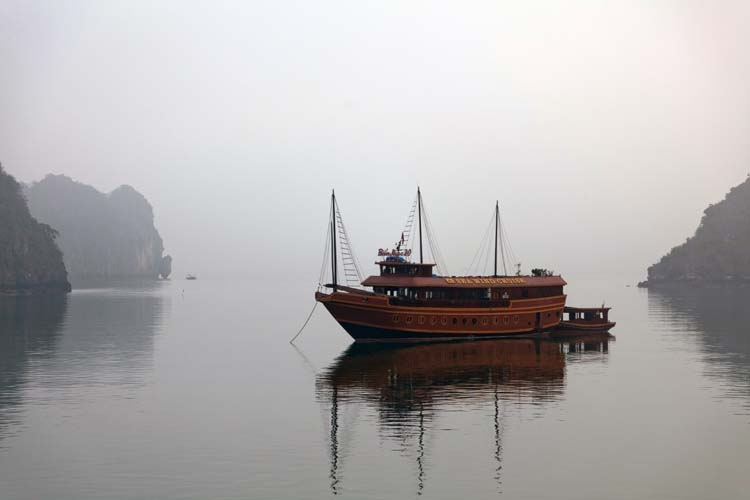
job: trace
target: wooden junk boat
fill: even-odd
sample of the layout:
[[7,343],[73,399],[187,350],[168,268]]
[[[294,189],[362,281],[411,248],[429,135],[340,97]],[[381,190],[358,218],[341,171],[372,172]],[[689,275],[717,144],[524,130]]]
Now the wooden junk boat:
[[[538,334],[552,331],[561,325],[567,299],[562,288],[567,284],[562,277],[543,270],[534,270],[533,275],[521,275],[520,270],[514,275],[507,275],[506,251],[497,203],[494,212],[494,273],[490,276],[444,276],[435,273],[436,263],[425,263],[423,257],[422,230],[424,224],[434,260],[438,260],[440,254],[427,217],[422,218],[424,212],[421,193],[418,188],[417,196],[404,232],[393,250],[379,249],[379,274],[363,280],[340,214],[334,193],[332,193],[329,227],[331,274],[331,282],[320,286],[315,297],[354,339],[360,341],[415,341],[506,337]],[[417,216],[417,232],[419,239],[419,262],[412,262],[408,241],[413,229],[415,211]],[[498,275],[498,250],[501,254],[504,274]],[[339,259],[344,270],[344,284],[340,284]],[[321,283],[326,273],[327,255],[321,275]],[[372,291],[364,290],[358,286],[372,287]]]

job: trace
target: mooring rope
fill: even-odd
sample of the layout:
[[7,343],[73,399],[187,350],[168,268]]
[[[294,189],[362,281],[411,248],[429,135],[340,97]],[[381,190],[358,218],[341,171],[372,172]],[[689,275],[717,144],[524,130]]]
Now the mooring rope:
[[318,304],[317,300],[310,313],[302,326],[298,332],[288,343],[293,344],[294,342],[299,336],[307,325],[313,314]]

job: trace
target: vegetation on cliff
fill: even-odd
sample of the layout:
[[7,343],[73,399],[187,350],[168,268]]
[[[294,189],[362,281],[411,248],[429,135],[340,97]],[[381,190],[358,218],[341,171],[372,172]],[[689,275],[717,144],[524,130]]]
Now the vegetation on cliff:
[[171,270],[171,257],[162,255],[164,250],[162,239],[154,226],[153,208],[144,197],[130,186],[124,185],[107,194],[102,193],[90,186],[79,183],[64,175],[48,175],[44,179],[29,186],[26,193],[31,212],[34,216],[55,228],[59,233],[59,244],[63,252],[65,263],[72,277],[78,278],[149,277],[167,276]]
[[56,231],[46,224],[41,223],[31,216],[28,206],[22,194],[20,184],[10,175],[6,173],[0,164],[0,293],[62,293],[69,292],[71,288],[67,278],[67,273],[61,252],[55,241]]
[[730,190],[724,200],[707,208],[696,233],[681,245],[674,248],[656,264],[648,268],[648,284],[675,282],[690,280],[721,281],[750,281],[750,176],[746,181]]

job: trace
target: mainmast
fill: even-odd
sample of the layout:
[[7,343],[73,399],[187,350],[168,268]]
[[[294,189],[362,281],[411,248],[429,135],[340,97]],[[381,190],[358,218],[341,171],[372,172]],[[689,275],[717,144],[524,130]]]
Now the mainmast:
[[418,186],[418,215],[419,237],[419,248],[420,264],[424,263],[423,262],[422,235],[422,226],[421,219],[422,207],[421,192]]
[[332,189],[331,202],[331,247],[332,269],[332,287],[333,291],[337,291],[337,266],[336,243],[336,210],[335,191]]

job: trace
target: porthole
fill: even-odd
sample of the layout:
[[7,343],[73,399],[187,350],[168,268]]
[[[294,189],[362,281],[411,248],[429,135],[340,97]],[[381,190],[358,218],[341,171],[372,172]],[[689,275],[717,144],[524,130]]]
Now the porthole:
[[478,318],[472,318],[472,325],[476,325],[478,320],[476,319]]
[[454,317],[452,320],[453,325],[456,325],[458,321],[458,319]]
[[392,318],[392,319],[394,323],[398,323],[400,320],[400,316],[398,314],[394,314]]
[[423,325],[425,321],[425,317],[421,315],[418,318],[418,322],[421,326],[422,323]]
[[499,323],[499,317],[495,316],[497,317],[493,317],[493,324],[496,325]]
[[448,320],[447,316],[442,316],[440,322],[441,320],[441,324],[445,326],[448,322]]
[[486,317],[482,319],[482,325],[486,326],[487,324],[488,326],[488,320]]
[[514,315],[513,319],[514,323],[518,324],[519,322],[519,317],[518,315]]
[[410,315],[409,314],[406,318],[406,322],[407,324],[411,324],[413,320],[413,317]]
[[504,325],[508,325],[510,322],[510,318],[509,316],[505,316],[503,319],[503,321]]
[[437,323],[438,319],[436,316],[431,316],[430,319],[430,323],[431,325],[435,325]]
[[467,324],[468,320],[467,318],[462,318],[462,324],[465,325]]

